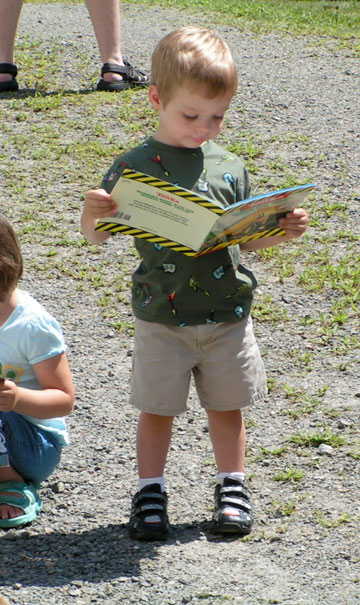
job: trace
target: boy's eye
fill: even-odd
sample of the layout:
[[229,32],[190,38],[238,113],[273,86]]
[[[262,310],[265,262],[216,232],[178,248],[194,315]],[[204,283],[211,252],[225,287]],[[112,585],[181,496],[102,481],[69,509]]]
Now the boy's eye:
[[195,115],[195,116],[184,114],[184,117],[189,120],[194,120],[199,116]]
[[214,116],[213,115],[214,119],[219,120],[223,120],[224,116]]

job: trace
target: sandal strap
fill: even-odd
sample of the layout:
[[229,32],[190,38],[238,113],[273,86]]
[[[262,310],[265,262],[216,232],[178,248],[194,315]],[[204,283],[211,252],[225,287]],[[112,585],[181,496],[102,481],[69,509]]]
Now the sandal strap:
[[[0,483],[0,504],[6,504],[10,506],[15,506],[24,510],[27,507],[34,504],[36,501],[36,491],[29,484],[17,481],[8,481],[6,482]],[[12,492],[13,495],[7,495],[3,492]]]
[[148,76],[143,72],[131,65],[128,61],[124,60],[124,65],[115,64],[111,63],[104,63],[101,70],[101,77],[106,73],[115,73],[121,75],[125,81],[129,81],[144,82],[148,81]]
[[144,515],[148,516],[152,513],[161,516],[162,514],[166,514],[167,498],[165,493],[150,492],[140,493],[136,494],[133,501],[133,505],[135,510],[135,515]]
[[8,74],[13,76],[13,78],[15,78],[18,72],[17,66],[15,64],[7,63],[0,63],[0,73],[4,74]]
[[248,491],[244,485],[239,483],[236,485],[230,485],[222,486],[219,491],[219,499],[218,506],[220,507],[227,506],[241,510],[248,513],[252,510]]

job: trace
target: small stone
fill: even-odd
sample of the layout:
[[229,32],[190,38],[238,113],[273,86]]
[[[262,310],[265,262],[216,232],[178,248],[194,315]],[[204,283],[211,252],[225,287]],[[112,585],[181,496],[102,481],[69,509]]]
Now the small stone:
[[345,429],[347,427],[351,426],[351,422],[347,420],[343,419],[339,419],[338,422],[338,428],[341,429]]
[[333,447],[327,444],[322,443],[318,448],[318,453],[321,455],[332,455],[333,453]]

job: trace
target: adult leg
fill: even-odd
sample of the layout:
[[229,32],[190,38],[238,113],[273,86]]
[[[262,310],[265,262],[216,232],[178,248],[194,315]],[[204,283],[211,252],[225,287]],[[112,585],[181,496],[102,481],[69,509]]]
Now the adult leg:
[[[0,63],[10,64],[14,64],[14,46],[17,27],[23,3],[23,0],[0,0]],[[5,82],[10,81],[14,78],[11,74],[2,72],[0,67],[0,82]]]
[[101,72],[102,78],[98,84],[98,89],[112,91],[121,90],[138,85],[147,85],[149,82],[149,77],[141,71],[136,69],[123,59],[121,49],[121,21],[119,0],[85,0],[92,22],[100,53],[103,64]]
[[[89,0],[85,0],[92,22],[100,53],[101,57],[103,63],[114,63],[120,65],[124,65],[121,49],[121,24],[119,0]],[[109,81],[122,81],[122,75],[109,72],[104,75],[104,80]]]

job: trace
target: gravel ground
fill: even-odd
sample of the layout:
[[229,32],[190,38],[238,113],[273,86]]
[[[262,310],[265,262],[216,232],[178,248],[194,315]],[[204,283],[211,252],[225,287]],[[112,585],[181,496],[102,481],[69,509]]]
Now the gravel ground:
[[[129,540],[126,527],[131,496],[137,484],[134,445],[137,415],[127,404],[131,366],[132,339],[125,331],[119,336],[103,318],[94,293],[80,291],[74,278],[59,273],[50,284],[29,267],[23,284],[60,319],[69,344],[69,355],[77,390],[76,410],[69,419],[73,444],[64,453],[61,466],[43,487],[44,510],[37,522],[25,529],[0,534],[1,563],[0,567],[1,593],[10,603],[44,605],[68,603],[146,603],[158,605],[239,603],[249,605],[273,603],[347,605],[360,602],[359,493],[359,455],[351,455],[350,443],[358,442],[357,424],[360,391],[356,352],[349,352],[342,364],[331,343],[314,340],[311,325],[299,328],[298,316],[309,317],[328,310],[337,293],[305,292],[295,278],[302,269],[301,256],[296,263],[295,274],[282,282],[260,256],[250,254],[247,262],[259,277],[261,294],[269,294],[294,323],[279,319],[275,327],[271,322],[256,322],[255,327],[271,384],[287,383],[293,391],[305,392],[318,401],[309,412],[287,413],[293,401],[281,388],[273,388],[266,402],[245,411],[248,428],[248,478],[256,513],[256,524],[252,535],[245,540],[217,539],[209,533],[215,470],[204,414],[200,411],[195,392],[191,390],[188,413],[177,419],[166,472],[172,533],[168,543],[141,544]],[[359,170],[359,63],[351,54],[332,45],[318,46],[315,40],[284,38],[274,35],[256,35],[219,27],[235,54],[242,83],[229,116],[226,137],[231,142],[231,132],[240,127],[266,140],[274,134],[296,133],[291,144],[271,148],[274,162],[285,157],[289,166],[301,166],[302,154],[297,141],[306,136],[312,159],[307,176],[319,182],[319,196],[326,195],[331,204],[346,202],[354,233],[358,232]],[[25,5],[18,38],[56,40],[62,47],[63,70],[56,75],[58,85],[79,90],[99,64],[98,52],[85,6],[64,7],[57,5]],[[140,67],[149,68],[151,52],[157,40],[172,28],[195,21],[188,15],[175,10],[145,9],[140,5],[123,8],[123,52]],[[314,434],[326,428],[346,441],[342,447],[302,447],[289,441],[293,433]],[[126,251],[127,240],[114,238],[101,250],[100,259],[117,258]],[[301,480],[274,481],[276,475],[291,468],[305,473]],[[59,205],[59,216],[78,232],[78,218]],[[330,215],[326,227],[327,236],[341,228],[341,215]],[[357,336],[355,323],[347,320],[341,328],[341,338]],[[37,257],[38,250],[31,243],[24,246],[25,262]],[[100,256],[85,251],[83,259],[95,268]],[[61,195],[69,184],[53,183],[52,196]],[[87,53],[82,74],[74,66],[81,53]],[[340,258],[344,251],[341,241],[332,251],[333,259]],[[130,306],[123,304],[120,316],[131,322]],[[312,228],[315,243],[324,229],[316,223]],[[3,96],[0,100],[2,111],[11,110],[11,103]],[[71,184],[79,194],[94,185]],[[295,348],[303,355],[303,364],[290,354]],[[312,353],[312,364],[305,364],[305,353]],[[212,26],[204,17],[196,22]],[[108,129],[117,126],[104,119]],[[277,170],[268,168],[268,179]]]

